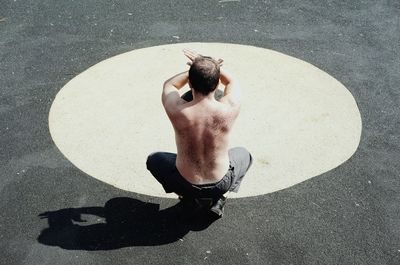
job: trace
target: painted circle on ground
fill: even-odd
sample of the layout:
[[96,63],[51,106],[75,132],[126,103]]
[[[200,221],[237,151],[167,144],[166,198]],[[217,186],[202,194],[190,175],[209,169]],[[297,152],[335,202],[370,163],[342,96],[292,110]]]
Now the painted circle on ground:
[[[238,193],[229,197],[245,197],[265,194],[286,188],[333,169],[351,157],[358,147],[362,126],[360,114],[356,103],[350,92],[338,81],[328,74],[309,63],[275,51],[251,46],[221,43],[183,43],[152,47],[131,51],[105,60],[91,67],[68,82],[58,93],[52,105],[49,115],[49,126],[51,135],[57,147],[75,166],[95,178],[122,189],[142,194],[161,197],[177,197],[172,194],[166,194],[160,185],[147,170],[145,163],[148,154],[155,151],[165,151],[176,152],[173,129],[163,109],[161,102],[161,92],[163,81],[175,74],[188,69],[182,48],[194,49],[201,53],[224,59],[224,66],[237,76],[241,82],[243,97],[241,112],[234,126],[231,139],[231,146],[245,146],[254,156],[253,166],[247,174]],[[187,92],[187,87],[180,92]]]

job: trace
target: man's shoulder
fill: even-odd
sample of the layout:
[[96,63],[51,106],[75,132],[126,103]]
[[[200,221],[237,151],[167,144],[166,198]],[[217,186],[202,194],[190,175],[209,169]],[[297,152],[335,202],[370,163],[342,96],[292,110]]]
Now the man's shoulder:
[[164,108],[168,115],[171,115],[176,116],[182,115],[183,111],[187,105],[188,103],[188,102],[180,98],[174,103],[176,104],[166,104],[165,103]]
[[230,104],[229,102],[219,101],[219,113],[224,116],[228,117],[235,116],[235,118],[238,114],[240,110],[240,105]]
[[193,112],[188,105],[188,102],[184,101],[178,105],[170,109],[166,109],[167,114],[171,122],[175,128],[182,128],[188,126],[188,125],[193,118]]

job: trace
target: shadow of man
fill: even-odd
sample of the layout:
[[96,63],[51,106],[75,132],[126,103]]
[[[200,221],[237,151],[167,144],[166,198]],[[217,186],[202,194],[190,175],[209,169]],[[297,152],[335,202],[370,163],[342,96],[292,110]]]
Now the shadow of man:
[[43,230],[38,237],[37,241],[45,245],[58,246],[65,249],[78,250],[108,250],[121,248],[131,246],[146,246],[159,245],[171,243],[183,238],[190,231],[199,231],[208,227],[215,220],[205,217],[204,218],[197,216],[195,219],[190,216],[180,203],[166,209],[160,211],[158,204],[150,203],[146,203],[136,199],[122,197],[119,197],[108,200],[104,207],[65,208],[60,210],[41,213],[39,217],[43,219],[47,218],[49,227]]

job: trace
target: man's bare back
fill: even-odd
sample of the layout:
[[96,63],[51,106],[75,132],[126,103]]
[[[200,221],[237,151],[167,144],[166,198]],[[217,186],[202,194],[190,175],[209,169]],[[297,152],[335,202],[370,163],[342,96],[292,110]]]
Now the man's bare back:
[[170,119],[175,131],[175,136],[177,148],[177,154],[176,167],[185,179],[194,184],[200,184],[213,183],[219,181],[226,173],[229,167],[228,146],[229,148],[229,137],[233,123],[239,112],[239,108],[230,106],[215,100],[213,94],[209,97],[205,98],[196,98],[190,102],[183,101],[179,102],[177,110],[173,113],[169,114]]

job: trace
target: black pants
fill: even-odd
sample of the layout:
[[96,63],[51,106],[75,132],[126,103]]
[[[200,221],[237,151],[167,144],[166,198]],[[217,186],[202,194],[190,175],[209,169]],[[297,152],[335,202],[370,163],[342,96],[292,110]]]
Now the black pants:
[[179,172],[176,167],[176,159],[177,155],[173,153],[163,152],[157,152],[149,155],[146,162],[147,168],[163,187],[166,192],[169,193],[174,192],[185,197],[200,198],[216,198],[221,196],[228,191],[238,192],[242,180],[252,163],[252,156],[244,147],[237,147],[229,150],[228,154],[230,162],[229,168],[227,172],[221,180],[215,183],[205,184],[193,184],[187,181]]

